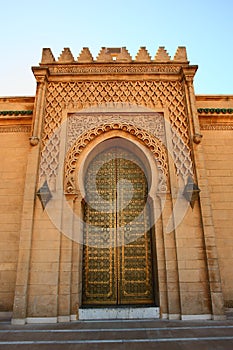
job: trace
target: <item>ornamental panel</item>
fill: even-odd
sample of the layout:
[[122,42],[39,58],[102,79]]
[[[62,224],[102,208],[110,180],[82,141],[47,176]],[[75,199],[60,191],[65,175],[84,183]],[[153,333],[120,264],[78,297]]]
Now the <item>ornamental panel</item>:
[[173,156],[178,176],[180,173],[184,178],[193,173],[190,154],[188,126],[185,107],[185,96],[182,83],[178,81],[141,81],[86,81],[64,82],[49,82],[47,88],[43,135],[42,140],[41,177],[47,179],[48,183],[56,178],[58,170],[58,165],[60,141],[60,134],[59,130],[62,120],[62,111],[69,106],[73,109],[81,110],[91,106],[115,102],[132,104],[136,106],[144,106],[155,110],[158,105],[168,109],[172,131]]
[[64,189],[65,193],[76,193],[75,176],[75,171],[77,162],[80,155],[83,150],[90,141],[102,134],[112,130],[122,130],[125,132],[135,136],[140,141],[151,151],[155,158],[157,165],[159,176],[158,192],[165,192],[169,189],[168,167],[167,152],[166,148],[162,142],[158,139],[154,137],[149,133],[126,122],[113,122],[100,125],[96,128],[89,130],[79,137],[73,146],[67,154],[65,162],[64,185]]

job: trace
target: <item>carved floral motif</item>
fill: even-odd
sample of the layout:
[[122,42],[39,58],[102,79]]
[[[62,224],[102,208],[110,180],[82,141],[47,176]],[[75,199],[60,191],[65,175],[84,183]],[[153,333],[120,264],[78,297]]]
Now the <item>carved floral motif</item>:
[[129,113],[90,113],[89,114],[77,113],[78,114],[73,114],[68,118],[67,137],[67,150],[74,143],[81,134],[97,126],[111,122],[112,123],[118,123],[126,125],[130,124],[140,128],[140,127],[154,135],[158,138],[165,144],[165,139],[164,118],[162,114],[156,113],[146,113],[142,114],[136,113],[131,114]]
[[75,178],[74,179],[76,164],[80,154],[90,141],[102,134],[107,132],[111,130],[123,130],[123,131],[133,135],[137,138],[152,152],[156,159],[157,165],[159,172],[159,178],[158,191],[163,192],[167,191],[168,185],[168,166],[167,153],[166,148],[160,140],[153,136],[148,132],[139,128],[128,122],[120,121],[111,121],[113,122],[98,125],[98,127],[90,129],[82,134],[73,145],[68,152],[66,157],[65,164],[65,168],[64,179],[65,177],[64,189],[66,193],[76,193]]

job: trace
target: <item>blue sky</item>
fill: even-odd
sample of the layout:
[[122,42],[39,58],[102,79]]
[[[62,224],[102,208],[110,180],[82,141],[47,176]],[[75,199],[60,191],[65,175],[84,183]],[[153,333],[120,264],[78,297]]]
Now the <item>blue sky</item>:
[[88,46],[96,58],[101,47],[120,47],[125,46],[134,58],[140,46],[146,46],[151,56],[154,57],[159,46],[165,46],[170,56],[173,57],[178,46],[186,46],[190,63],[197,64],[199,68],[195,78],[195,88],[196,94],[233,94],[233,0],[175,0],[119,0],[115,1],[109,0],[42,0],[38,1],[30,0],[0,0],[1,10],[0,33],[1,54],[0,77],[0,96],[31,96],[35,94],[36,86],[31,67],[39,64],[43,47],[50,47],[57,59],[64,47],[70,47],[75,59],[83,47]]

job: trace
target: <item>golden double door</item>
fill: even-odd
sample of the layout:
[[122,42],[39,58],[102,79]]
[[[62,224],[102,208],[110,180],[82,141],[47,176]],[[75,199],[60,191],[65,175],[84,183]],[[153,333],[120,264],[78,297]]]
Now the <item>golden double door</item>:
[[122,148],[114,147],[99,154],[91,161],[86,173],[85,182],[86,198],[84,212],[84,229],[82,291],[82,304],[91,306],[104,305],[136,305],[140,304],[153,305],[154,301],[152,249],[150,222],[150,210],[147,201],[147,180],[140,160],[131,152]]

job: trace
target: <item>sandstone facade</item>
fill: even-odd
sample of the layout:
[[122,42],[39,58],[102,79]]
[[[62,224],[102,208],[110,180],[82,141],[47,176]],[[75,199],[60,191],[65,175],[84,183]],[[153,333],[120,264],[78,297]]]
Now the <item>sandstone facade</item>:
[[38,67],[32,67],[37,83],[36,97],[16,97],[0,98],[0,120],[1,198],[0,229],[1,233],[0,250],[0,312],[10,312],[14,323],[35,322],[39,320],[55,322],[79,319],[83,311],[83,273],[85,269],[83,255],[83,222],[87,170],[93,159],[111,144],[120,146],[134,154],[143,164],[148,183],[148,193],[152,236],[153,266],[154,304],[159,310],[160,317],[172,319],[209,318],[217,319],[224,318],[225,308],[233,306],[233,279],[231,271],[233,260],[233,156],[233,96],[195,96],[193,82],[197,67],[189,64],[185,48],[180,46],[172,60],[164,48],[160,47],[153,59],[143,46],[133,60],[126,48],[102,48],[95,61],[88,48],[84,48],[76,60],[68,48],[64,49],[59,58],[55,59],[50,49],[43,49],[42,60]]

